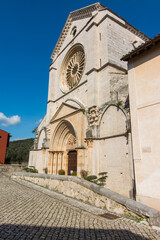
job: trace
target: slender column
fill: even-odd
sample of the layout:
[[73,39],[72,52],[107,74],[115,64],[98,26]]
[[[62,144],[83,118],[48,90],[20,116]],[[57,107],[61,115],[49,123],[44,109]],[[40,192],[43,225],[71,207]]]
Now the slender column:
[[51,158],[52,164],[51,174],[53,174],[54,164],[54,155],[55,153],[53,151],[52,156],[52,160]]
[[63,153],[61,151],[61,169],[63,169]]
[[49,152],[49,156],[48,165],[48,173],[51,174],[52,164],[52,154],[53,153]]
[[85,153],[86,149],[77,149],[77,176],[81,176],[80,175],[81,170],[87,170],[87,168],[85,158]]
[[53,174],[56,174],[56,152],[53,152]]
[[45,165],[45,161],[46,153],[46,149],[43,149],[43,170],[44,172]]
[[61,152],[59,152],[58,155],[58,172],[61,168]]
[[89,174],[93,174],[93,140],[89,139],[88,141],[87,139],[88,153],[88,167],[87,167],[89,172],[91,173]]
[[58,174],[58,152],[56,152],[56,174]]
[[58,152],[58,157],[57,155],[58,161],[58,171],[62,169],[63,165],[63,152]]
[[52,175],[53,171],[53,159],[52,161],[53,157],[53,155],[54,154],[50,153],[51,157],[50,156],[51,167],[50,172]]
[[68,156],[67,152],[64,152],[63,156],[63,160],[64,164],[65,175],[68,175]]

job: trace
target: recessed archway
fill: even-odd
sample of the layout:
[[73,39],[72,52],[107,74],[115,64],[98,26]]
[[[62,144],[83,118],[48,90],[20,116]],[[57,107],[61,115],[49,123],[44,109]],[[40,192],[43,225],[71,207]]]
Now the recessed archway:
[[[67,174],[71,175],[73,171],[77,171],[77,153],[75,149],[77,145],[77,140],[76,133],[73,126],[69,121],[63,120],[57,126],[53,134],[50,148],[52,157],[50,163],[51,173],[58,174],[58,171],[61,169],[65,170],[65,174]],[[74,158],[70,157],[74,154]],[[70,152],[74,152],[75,154],[70,153]],[[68,167],[70,167],[70,170],[68,170]],[[75,159],[75,163],[74,161],[73,159]],[[71,160],[70,161],[70,162],[67,161]]]
[[64,151],[66,150],[68,141],[71,137],[76,139],[76,133],[72,124],[68,121],[64,120],[65,121],[60,122],[56,128],[53,134],[52,140],[51,143],[51,149],[54,151]]

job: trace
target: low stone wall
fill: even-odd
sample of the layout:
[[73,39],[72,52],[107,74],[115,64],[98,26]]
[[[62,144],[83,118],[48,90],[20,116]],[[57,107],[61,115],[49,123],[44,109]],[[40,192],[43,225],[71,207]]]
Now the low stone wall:
[[10,175],[14,172],[25,172],[24,169],[24,167],[27,167],[27,163],[22,165],[20,164],[0,164],[0,174],[1,172],[6,173]]
[[20,179],[28,181],[44,187],[58,192],[70,197],[75,198],[84,202],[89,203],[93,205],[98,207],[107,209],[107,210],[115,213],[121,215],[125,214],[130,215],[137,215],[143,217],[148,218],[151,225],[158,226],[160,227],[160,212],[157,210],[149,207],[141,203],[135,201],[131,199],[125,197],[108,189],[104,188],[85,180],[78,177],[71,176],[51,175],[44,174],[26,173],[12,173],[12,179]]

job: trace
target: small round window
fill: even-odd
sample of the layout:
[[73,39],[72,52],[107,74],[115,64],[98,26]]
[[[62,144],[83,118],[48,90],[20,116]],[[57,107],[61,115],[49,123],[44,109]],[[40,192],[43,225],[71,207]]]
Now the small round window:
[[73,37],[76,35],[77,31],[77,27],[75,25],[72,29],[71,33]]

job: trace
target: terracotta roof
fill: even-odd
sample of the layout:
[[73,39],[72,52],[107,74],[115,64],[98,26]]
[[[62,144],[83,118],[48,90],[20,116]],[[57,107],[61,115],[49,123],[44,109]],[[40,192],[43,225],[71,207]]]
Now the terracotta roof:
[[127,61],[132,58],[138,55],[147,50],[156,44],[160,42],[160,34],[159,34],[156,36],[152,39],[151,39],[145,43],[142,44],[138,47],[122,57],[121,60],[126,61]]

